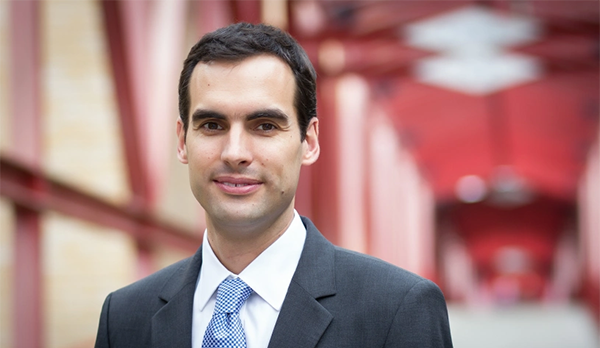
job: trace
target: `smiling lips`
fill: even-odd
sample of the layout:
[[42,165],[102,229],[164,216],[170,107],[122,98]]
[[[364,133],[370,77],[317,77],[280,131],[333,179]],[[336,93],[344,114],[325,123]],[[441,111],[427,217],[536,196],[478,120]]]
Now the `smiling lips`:
[[255,180],[247,178],[224,177],[220,177],[214,180],[215,184],[224,192],[228,194],[237,195],[242,195],[249,194],[257,190],[262,184],[262,182]]

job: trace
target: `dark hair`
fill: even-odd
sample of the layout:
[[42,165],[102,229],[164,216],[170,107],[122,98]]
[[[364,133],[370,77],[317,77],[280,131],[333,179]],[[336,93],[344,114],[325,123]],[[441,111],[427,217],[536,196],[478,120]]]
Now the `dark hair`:
[[204,35],[201,40],[192,47],[184,63],[179,82],[179,112],[185,131],[187,131],[190,105],[189,85],[192,73],[197,64],[201,62],[220,61],[227,61],[236,62],[256,55],[267,54],[277,56],[290,66],[296,80],[296,88],[294,101],[302,140],[304,140],[310,120],[316,116],[316,72],[303,48],[287,33],[275,27],[263,24],[236,23]]

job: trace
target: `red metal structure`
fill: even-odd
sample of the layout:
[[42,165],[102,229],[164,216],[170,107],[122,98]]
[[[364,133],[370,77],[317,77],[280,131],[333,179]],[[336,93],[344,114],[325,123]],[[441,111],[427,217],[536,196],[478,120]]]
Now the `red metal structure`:
[[[598,138],[599,73],[598,66],[599,4],[590,2],[525,2],[519,4],[505,1],[401,2],[342,1],[319,3],[318,19],[292,22],[290,30],[313,54],[314,60],[320,62],[321,74],[337,76],[350,72],[362,75],[370,82],[373,101],[384,108],[393,121],[403,145],[413,154],[422,174],[432,186],[437,204],[438,238],[446,221],[466,244],[484,288],[490,282],[507,276],[519,278],[520,297],[540,299],[547,295],[559,239],[572,224],[576,210],[577,191],[589,148]],[[471,93],[424,83],[416,77],[414,66],[419,60],[441,54],[412,46],[405,29],[415,23],[472,6],[506,17],[529,16],[539,21],[543,34],[529,44],[522,43],[509,50],[534,56],[543,73],[534,80],[486,93]],[[478,203],[460,201],[455,194],[458,181],[467,176],[480,178],[487,194],[477,199]],[[528,261],[523,271],[502,270],[497,260],[509,248],[517,248]],[[332,68],[318,56],[320,48],[333,40],[345,61]],[[291,7],[300,13],[313,11],[314,2],[294,2]]]
[[[357,248],[391,260],[411,246],[385,249],[386,236],[376,231],[372,206],[393,204],[393,200],[373,194],[374,186],[367,183],[379,170],[372,148],[375,126],[386,118],[398,139],[398,147],[410,155],[420,177],[431,192],[431,211],[431,236],[422,230],[419,247],[425,255],[414,263],[420,273],[437,281],[445,291],[450,274],[444,263],[447,237],[460,239],[474,265],[473,274],[478,292],[486,292],[494,302],[551,299],[555,264],[562,238],[586,239],[578,231],[578,193],[592,146],[598,147],[600,98],[599,79],[600,3],[587,1],[362,1],[287,1],[286,28],[306,49],[318,72],[321,157],[316,164],[302,173],[296,208],[313,220],[332,242]],[[151,245],[162,244],[192,252],[201,243],[198,235],[160,220],[154,215],[166,159],[160,148],[166,141],[164,119],[149,119],[148,100],[165,94],[145,72],[179,65],[176,57],[163,66],[146,58],[156,49],[181,50],[187,21],[194,23],[195,37],[233,21],[259,22],[267,0],[179,2],[160,28],[170,28],[176,36],[164,41],[154,37],[149,13],[159,2],[125,1],[100,1],[120,122],[132,200],[121,207],[54,180],[40,169],[40,51],[39,15],[40,1],[11,1],[11,116],[15,141],[10,150],[0,155],[0,194],[12,202],[16,218],[15,269],[15,347],[43,347],[40,259],[40,213],[56,211],[127,233],[137,241],[141,273],[148,273]],[[419,79],[417,69],[422,60],[444,56],[444,52],[417,45],[406,32],[414,25],[442,15],[472,7],[503,18],[532,17],[541,31],[533,40],[503,49],[510,53],[533,57],[540,68],[535,78],[482,93],[472,93]],[[340,87],[349,75],[355,78],[366,108],[359,128],[351,134],[364,136],[365,153],[353,157],[358,163],[341,163],[350,140],[343,140],[344,100]],[[598,280],[585,272],[575,295],[584,297],[600,319]],[[350,184],[361,184],[353,193],[338,184],[344,176],[365,167],[363,180],[355,177]],[[365,212],[357,218],[342,208],[345,197]],[[466,300],[463,293],[445,292],[450,300]],[[600,225],[586,231],[591,236],[600,236]],[[344,221],[359,221],[351,232]],[[467,197],[461,196],[460,183],[466,184]],[[506,283],[512,285],[510,295],[503,288]],[[590,177],[591,184],[600,182],[600,178]],[[424,196],[419,186],[414,196]]]

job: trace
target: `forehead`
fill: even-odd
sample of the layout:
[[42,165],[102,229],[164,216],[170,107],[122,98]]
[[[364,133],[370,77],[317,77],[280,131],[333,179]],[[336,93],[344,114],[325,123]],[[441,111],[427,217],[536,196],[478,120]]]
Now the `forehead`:
[[270,55],[258,55],[234,62],[224,61],[201,62],[196,65],[191,77],[189,90],[191,102],[190,113],[199,108],[224,106],[250,107],[252,104],[263,108],[277,105],[278,107],[287,109],[291,108],[290,112],[295,115],[294,107],[295,79],[291,68],[280,58]]
[[279,57],[271,54],[259,54],[236,60],[216,60],[205,62],[198,62],[192,74],[203,73],[207,74],[211,73],[220,74],[232,72],[237,73],[252,72],[257,73],[260,68],[261,75],[265,75],[272,71],[279,73],[289,73],[289,77],[293,77],[293,72],[287,63]]

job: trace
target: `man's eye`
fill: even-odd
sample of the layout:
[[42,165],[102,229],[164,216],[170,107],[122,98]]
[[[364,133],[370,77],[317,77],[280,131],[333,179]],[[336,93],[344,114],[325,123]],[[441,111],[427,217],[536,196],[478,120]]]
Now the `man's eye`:
[[276,126],[270,123],[263,123],[258,126],[258,130],[265,131],[270,131],[276,129]]
[[221,130],[222,128],[218,123],[214,122],[207,122],[203,124],[202,127],[203,128],[207,130]]

